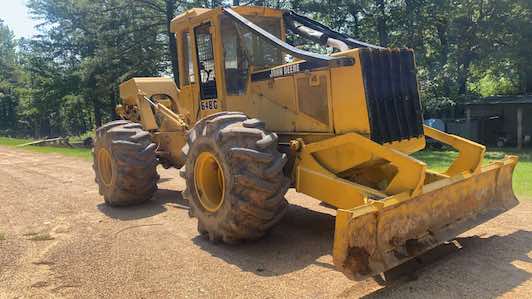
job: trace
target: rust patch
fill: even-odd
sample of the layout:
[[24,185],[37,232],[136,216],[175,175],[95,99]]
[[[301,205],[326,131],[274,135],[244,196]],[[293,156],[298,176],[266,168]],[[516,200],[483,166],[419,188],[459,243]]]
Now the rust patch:
[[369,265],[369,259],[370,255],[365,248],[357,247],[350,247],[348,250],[348,254],[344,262],[344,268],[350,271],[355,275],[367,275],[371,273]]
[[412,257],[413,256],[415,256],[421,253],[426,250],[428,246],[416,239],[410,239],[405,242],[405,248],[408,255]]

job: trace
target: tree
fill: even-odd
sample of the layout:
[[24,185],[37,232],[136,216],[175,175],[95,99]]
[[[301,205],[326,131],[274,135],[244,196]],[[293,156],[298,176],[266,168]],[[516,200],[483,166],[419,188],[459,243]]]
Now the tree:
[[13,33],[3,22],[0,18],[0,132],[7,134],[12,134],[17,125],[17,114],[18,98],[24,93],[22,82],[23,78],[17,63],[16,41]]
[[46,63],[56,64],[69,72],[79,74],[79,90],[70,92],[77,99],[92,106],[92,118],[96,126],[100,126],[103,122],[112,119],[118,95],[117,88],[121,82],[135,76],[155,76],[167,71],[166,44],[163,39],[166,23],[164,18],[153,18],[153,8],[148,2],[140,1],[131,4],[127,1],[119,0],[74,1],[62,0],[33,0],[28,2],[33,14],[42,20],[41,35],[35,40],[32,49],[39,48],[48,49],[49,56],[43,58]]
[[455,106],[467,98],[502,93],[530,93],[532,89],[532,50],[532,31],[531,2],[527,0],[400,0],[329,0],[325,1],[297,0],[251,0],[247,1],[225,0],[30,0],[28,4],[34,16],[42,22],[38,36],[30,40],[15,40],[9,28],[0,21],[0,131],[9,133],[14,131],[43,136],[82,133],[115,118],[114,107],[119,102],[118,85],[133,76],[172,76],[179,81],[175,36],[170,29],[170,21],[178,14],[193,7],[213,7],[221,5],[259,5],[296,10],[333,28],[367,42],[390,47],[407,47],[414,48],[421,96],[427,116],[452,115]]

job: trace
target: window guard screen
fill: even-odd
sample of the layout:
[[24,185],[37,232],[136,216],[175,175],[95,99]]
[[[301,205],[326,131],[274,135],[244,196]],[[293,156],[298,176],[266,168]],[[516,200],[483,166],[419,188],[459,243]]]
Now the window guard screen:
[[200,84],[200,93],[201,99],[212,99],[217,98],[215,67],[212,38],[210,31],[210,22],[197,27],[194,29],[196,44],[196,50],[199,70]]

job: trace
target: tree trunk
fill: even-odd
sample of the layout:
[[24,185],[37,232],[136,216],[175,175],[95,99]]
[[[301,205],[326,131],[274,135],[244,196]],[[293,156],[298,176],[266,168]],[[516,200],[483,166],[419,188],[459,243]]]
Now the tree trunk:
[[462,95],[466,94],[467,90],[467,84],[469,72],[470,64],[471,66],[472,57],[471,53],[465,53],[463,57],[462,64],[461,62],[462,67],[459,73],[458,80],[458,86],[459,88],[458,93]]
[[178,69],[177,50],[176,39],[175,35],[171,30],[170,25],[171,27],[171,22],[174,17],[174,14],[176,10],[176,4],[175,0],[165,0],[166,8],[166,14],[167,28],[169,56],[171,63],[174,80],[177,86],[179,86],[179,73]]
[[97,128],[101,126],[102,124],[102,118],[101,103],[100,103],[98,94],[96,92],[97,88],[97,84],[96,80],[95,75],[94,73],[91,73],[89,79],[88,77],[87,86],[88,86],[87,91],[88,97],[91,101],[94,115],[95,127]]
[[349,13],[353,18],[353,27],[352,33],[355,38],[359,38],[359,29],[360,31],[359,24],[359,20],[358,15],[359,11],[357,6],[355,6],[355,3],[349,3],[348,5]]
[[442,67],[447,63],[449,51],[449,45],[447,35],[448,25],[446,21],[441,21],[436,24],[436,27],[441,48],[440,53],[440,64]]
[[116,120],[118,119],[118,115],[116,113],[116,109],[115,109],[118,103],[117,96],[117,92],[116,87],[112,87],[110,92],[111,104],[112,102],[111,109],[111,118],[112,120]]
[[[448,31],[448,20],[446,19],[437,21],[436,26],[437,32],[440,43],[440,52],[439,54],[440,70],[444,69],[448,61],[449,52]],[[450,96],[450,87],[449,76],[446,74],[444,74],[444,84],[443,88],[446,96]]]
[[388,45],[388,33],[386,27],[386,21],[385,4],[384,0],[376,0],[376,4],[379,12],[376,20],[377,24],[377,28],[379,39],[380,46],[385,47],[389,46]]
[[410,48],[415,48],[415,33],[414,22],[415,4],[413,0],[406,0],[405,3],[406,9],[407,33],[408,37],[407,38],[407,46]]
[[102,124],[102,117],[101,106],[98,100],[98,97],[97,97],[93,95],[92,101],[96,128],[100,127]]
[[529,65],[529,64],[524,62],[520,62],[519,64],[518,62],[519,76],[519,84],[520,88],[519,90],[525,95],[529,95],[532,91],[532,76],[528,75],[532,69]]

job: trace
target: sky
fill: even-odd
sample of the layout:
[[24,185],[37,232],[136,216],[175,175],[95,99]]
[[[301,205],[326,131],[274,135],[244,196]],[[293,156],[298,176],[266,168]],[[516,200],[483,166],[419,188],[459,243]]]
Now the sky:
[[34,26],[40,22],[31,19],[29,12],[25,5],[26,0],[0,0],[0,17],[4,22],[14,33],[17,38],[23,37],[27,38],[31,38],[36,32]]

